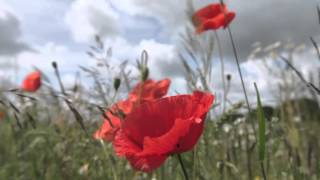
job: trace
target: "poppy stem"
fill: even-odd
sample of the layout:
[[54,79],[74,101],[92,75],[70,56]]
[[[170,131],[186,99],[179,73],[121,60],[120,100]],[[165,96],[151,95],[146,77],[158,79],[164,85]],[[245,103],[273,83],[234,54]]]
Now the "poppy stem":
[[[227,27],[233,50],[236,62],[238,71],[240,77],[243,90],[247,106],[249,112],[249,116],[248,119],[250,120],[251,118],[252,112],[248,98],[248,97],[246,89],[244,82],[239,60],[238,55],[234,41],[231,30],[231,29],[229,26]],[[252,179],[251,159],[249,154],[250,154],[251,149],[247,149],[247,159],[248,171],[249,179]],[[252,128],[254,133],[255,141],[257,141],[257,134],[254,123],[253,121],[250,121],[251,123]],[[249,143],[248,141],[247,143]],[[248,134],[247,135],[248,137]],[[253,151],[253,148],[252,149]]]
[[228,31],[232,46],[235,58],[237,65],[238,72],[240,77],[243,90],[245,97],[245,98],[247,105],[249,111],[251,111],[251,108],[249,102],[247,93],[242,73],[240,66],[240,64],[237,51],[235,45],[232,33],[231,34],[231,30],[229,26],[227,27]]
[[182,158],[180,154],[177,154],[178,159],[180,164],[183,171],[184,177],[185,175],[185,180],[189,180],[187,172],[183,163],[183,162]]
[[225,68],[223,55],[220,41],[217,31],[214,31],[217,42],[218,50],[220,58],[221,70],[222,83],[223,91],[223,107],[222,112],[225,113],[226,107],[227,97],[227,93],[225,79]]
[[[240,62],[238,56],[238,55],[235,44],[231,30],[231,29],[229,26],[227,27],[229,35],[231,41],[232,47],[234,54],[234,55],[236,62],[239,75],[241,80],[242,88],[244,93],[245,99],[250,116],[252,112],[250,104],[248,98],[247,91],[245,86],[243,77],[242,72],[240,66]],[[256,132],[256,130],[254,126],[254,124],[252,121],[252,128],[254,132],[255,139],[257,139]]]
[[267,180],[267,178],[264,165],[262,160],[260,163],[260,165],[263,177],[264,180]]

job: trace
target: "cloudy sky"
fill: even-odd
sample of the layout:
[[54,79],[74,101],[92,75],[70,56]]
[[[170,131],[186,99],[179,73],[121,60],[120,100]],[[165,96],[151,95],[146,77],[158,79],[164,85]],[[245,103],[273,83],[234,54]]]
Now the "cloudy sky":
[[[186,15],[187,5],[187,0],[125,0],[118,1],[112,0],[34,0],[30,1],[20,0],[0,0],[0,75],[4,78],[9,78],[17,83],[21,82],[21,77],[35,66],[50,74],[52,70],[50,63],[54,60],[58,62],[62,69],[64,81],[72,83],[74,74],[78,69],[78,65],[87,66],[93,64],[86,54],[89,46],[93,43],[94,35],[99,34],[103,39],[106,45],[113,48],[113,53],[116,61],[131,59],[133,63],[144,48],[150,53],[150,66],[153,77],[157,79],[170,76],[174,79],[173,88],[182,92],[185,84],[182,76],[183,69],[176,55],[177,47],[177,36],[188,22],[190,18]],[[299,59],[297,65],[303,73],[315,70],[320,65],[311,49],[310,36],[319,41],[320,27],[316,7],[319,2],[315,0],[256,0],[248,2],[243,0],[230,0],[225,3],[238,14],[231,26],[240,56],[248,88],[253,91],[252,82],[257,81],[263,92],[267,93],[270,81],[276,82],[259,61],[246,61],[251,51],[259,45],[264,48],[278,41],[285,43],[289,42],[299,45],[303,43],[306,49],[303,53],[298,55]],[[230,43],[227,34],[223,29],[218,32],[221,39],[223,49],[227,62],[227,72],[232,74],[236,77],[236,73]],[[193,4],[195,9],[218,0],[194,0]],[[240,90],[238,78],[235,78],[234,92],[233,96],[237,97]],[[19,67],[18,74],[10,68],[13,63],[17,63]],[[213,59],[216,63],[214,74],[219,76],[218,60]],[[216,79],[217,93],[219,92],[220,77]],[[285,49],[280,45],[279,50]]]

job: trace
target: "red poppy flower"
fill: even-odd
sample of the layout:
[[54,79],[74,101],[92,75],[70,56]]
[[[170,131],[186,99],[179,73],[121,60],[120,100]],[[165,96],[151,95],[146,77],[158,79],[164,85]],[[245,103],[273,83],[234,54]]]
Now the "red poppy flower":
[[210,29],[215,30],[221,28],[221,27],[226,28],[229,24],[235,17],[235,13],[233,12],[228,11],[226,6],[219,3],[215,3],[207,6],[199,10],[193,15],[192,20],[197,29],[197,33],[201,33]]
[[169,86],[170,86],[170,79],[165,79],[158,81],[151,80],[149,79],[136,85],[133,89],[129,94],[129,99],[133,101],[149,101],[160,98],[167,94]]
[[36,71],[34,72],[33,72],[27,75],[23,82],[22,86],[22,90],[29,92],[34,92],[38,90],[40,88],[41,84],[41,72],[37,71]]
[[166,159],[170,154],[180,153],[191,150],[197,142],[202,133],[204,125],[204,120],[214,100],[214,96],[207,93],[197,91],[190,95],[181,95],[164,98],[144,103],[131,112],[125,119],[113,142],[116,153],[119,156],[125,156],[135,169],[148,172],[159,167]]
[[[95,132],[93,136],[96,139],[102,139],[106,141],[113,141],[114,137],[116,133],[119,129],[121,125],[121,119],[125,118],[120,116],[128,115],[133,109],[137,107],[141,104],[145,102],[154,100],[165,96],[168,90],[170,83],[170,79],[163,79],[165,80],[158,81],[148,80],[135,86],[132,91],[131,91],[127,100],[121,101],[112,106],[111,109],[107,110],[105,114],[108,119],[105,119],[100,129]],[[110,121],[112,124],[111,126]]]

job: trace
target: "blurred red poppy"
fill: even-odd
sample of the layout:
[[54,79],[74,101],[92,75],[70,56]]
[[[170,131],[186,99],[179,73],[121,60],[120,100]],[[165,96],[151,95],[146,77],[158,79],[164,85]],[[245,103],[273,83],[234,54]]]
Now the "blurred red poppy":
[[95,132],[93,136],[96,139],[102,139],[106,141],[113,141],[114,137],[116,133],[119,129],[121,125],[121,119],[125,119],[122,117],[132,112],[132,110],[139,106],[140,104],[160,98],[167,94],[170,83],[170,79],[163,79],[165,80],[158,81],[148,80],[144,82],[137,84],[129,94],[129,99],[122,101],[120,101],[111,107],[105,114],[107,119],[105,119],[100,129]]
[[221,27],[226,28],[229,24],[235,17],[235,12],[228,11],[226,5],[218,3],[214,3],[207,6],[199,10],[192,16],[192,20],[197,29],[196,28],[197,33],[201,33],[208,30],[215,30],[221,28]]
[[169,86],[170,86],[170,79],[165,79],[158,81],[156,81],[149,79],[136,85],[133,89],[129,94],[129,99],[134,102],[139,100],[140,101],[148,101],[160,98],[167,94]]
[[4,119],[5,115],[5,113],[1,111],[0,112],[0,121]]
[[41,72],[37,71],[35,71],[31,73],[26,76],[22,84],[22,90],[29,92],[34,92],[38,90],[40,88],[41,84]]
[[207,93],[197,91],[190,95],[181,95],[164,98],[144,103],[131,112],[125,119],[113,142],[113,143],[117,156],[125,156],[135,169],[149,172],[161,166],[169,155],[183,152],[191,150],[197,142],[202,133],[204,125],[204,120],[214,100],[214,96]]

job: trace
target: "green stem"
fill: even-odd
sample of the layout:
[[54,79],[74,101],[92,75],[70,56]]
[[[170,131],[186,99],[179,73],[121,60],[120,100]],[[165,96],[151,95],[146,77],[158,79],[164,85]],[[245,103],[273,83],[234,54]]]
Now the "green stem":
[[[232,47],[234,54],[234,55],[236,62],[238,71],[241,81],[242,87],[244,94],[247,106],[249,113],[249,118],[252,113],[252,111],[250,105],[248,98],[247,91],[245,86],[243,77],[242,72],[240,66],[240,62],[238,56],[238,55],[235,44],[231,30],[231,29],[229,26],[227,27],[229,35],[231,41]],[[254,126],[254,124],[255,123],[251,122],[252,128],[254,132],[255,139],[257,139],[256,130]]]
[[185,180],[189,180],[187,172],[184,165],[180,154],[177,154],[178,159],[180,164],[183,171],[184,177],[185,175]]
[[261,161],[260,164],[263,177],[264,180],[267,180],[267,178],[265,170],[263,161]]
[[219,37],[217,31],[215,31],[215,34],[217,42],[219,55],[220,57],[221,69],[222,85],[224,93],[223,98],[223,113],[225,113],[227,97],[225,78],[225,68],[223,56],[222,49]]

